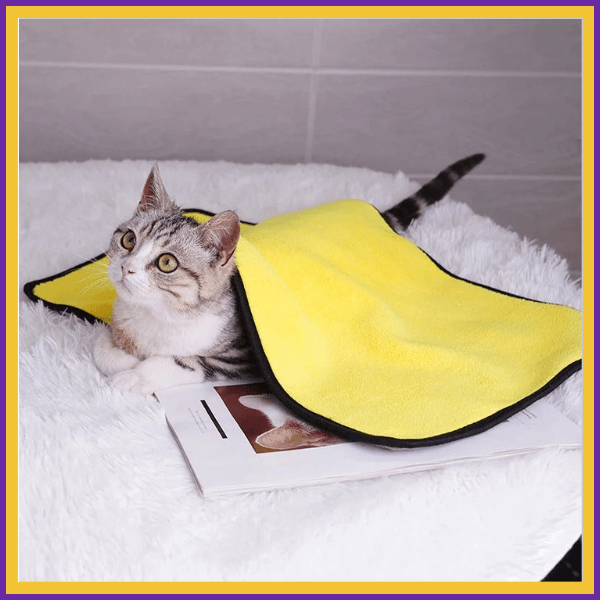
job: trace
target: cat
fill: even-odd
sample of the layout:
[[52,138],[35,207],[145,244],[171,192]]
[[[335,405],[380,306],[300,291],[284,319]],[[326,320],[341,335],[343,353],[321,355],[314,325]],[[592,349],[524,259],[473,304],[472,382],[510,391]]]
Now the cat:
[[[258,375],[256,365],[238,313],[232,280],[236,268],[233,256],[240,234],[240,220],[232,209],[221,212],[202,225],[183,215],[182,210],[169,198],[156,164],[148,177],[134,215],[115,230],[106,253],[109,258],[108,274],[117,291],[110,328],[103,327],[93,350],[94,362],[113,388],[149,395],[161,388],[210,380],[244,378]],[[484,159],[484,154],[475,154],[452,164],[412,195],[380,214],[396,232],[401,233],[430,205],[442,199],[453,185]]]
[[272,428],[262,433],[256,437],[255,442],[265,448],[273,450],[286,450],[326,446],[341,443],[345,441],[327,432],[312,426],[300,420],[284,408],[275,396],[267,394],[241,396],[238,401],[244,406],[262,412],[268,420]]

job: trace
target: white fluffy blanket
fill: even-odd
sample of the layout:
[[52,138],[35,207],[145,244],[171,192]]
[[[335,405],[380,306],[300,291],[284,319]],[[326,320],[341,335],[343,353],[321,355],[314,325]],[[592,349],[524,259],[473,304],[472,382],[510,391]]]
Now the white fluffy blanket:
[[[100,329],[72,317],[60,316],[22,297],[20,308],[20,489],[19,560],[21,581],[540,581],[582,533],[582,452],[549,449],[529,455],[441,468],[433,471],[303,489],[249,494],[218,499],[202,499],[167,427],[161,407],[154,400],[110,389],[95,368],[89,351]],[[20,283],[54,274],[103,252],[115,226],[132,212],[152,163],[142,161],[94,162],[20,165]],[[419,187],[400,173],[395,176],[366,170],[319,165],[276,166],[164,161],[160,166],[168,191],[181,206],[209,209],[236,208],[243,219],[252,220],[338,198],[356,197],[386,208]],[[581,289],[569,280],[567,264],[549,248],[536,246],[473,212],[466,205],[446,198],[410,229],[409,236],[449,270],[466,278],[529,297],[581,307]],[[550,395],[550,401],[576,423],[582,422],[582,378],[579,372]],[[460,198],[460,185],[451,196]]]

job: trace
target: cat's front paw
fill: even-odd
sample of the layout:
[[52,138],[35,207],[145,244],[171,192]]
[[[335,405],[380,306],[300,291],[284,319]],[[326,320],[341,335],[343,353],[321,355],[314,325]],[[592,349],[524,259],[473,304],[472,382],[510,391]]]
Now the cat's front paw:
[[140,361],[138,358],[115,346],[112,340],[111,330],[103,326],[99,333],[93,348],[93,359],[98,369],[105,375],[110,376],[124,370],[129,370],[136,366]]
[[199,383],[205,380],[204,372],[183,368],[175,362],[173,358],[157,356],[141,361],[133,368],[121,371],[109,377],[108,382],[110,386],[117,389],[147,395],[164,388],[176,385],[191,383]]
[[114,388],[123,391],[128,391],[145,395],[151,394],[155,391],[154,387],[150,381],[146,380],[138,370],[134,369],[129,369],[117,373],[108,378],[108,384]]

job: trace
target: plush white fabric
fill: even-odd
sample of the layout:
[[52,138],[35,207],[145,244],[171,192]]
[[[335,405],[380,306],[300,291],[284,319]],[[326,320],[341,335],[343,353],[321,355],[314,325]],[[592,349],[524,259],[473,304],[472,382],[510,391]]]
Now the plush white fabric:
[[[201,498],[179,450],[166,425],[161,406],[151,399],[110,389],[94,367],[90,351],[99,327],[49,311],[20,296],[20,517],[19,557],[21,581],[540,581],[581,534],[582,452],[549,449],[530,455],[442,468],[427,472],[309,488],[208,499]],[[23,164],[20,171],[20,283],[54,274],[103,252],[115,226],[132,212],[152,163],[142,161],[94,161],[82,163]],[[209,209],[236,208],[243,219],[252,220],[338,198],[358,197],[385,209],[418,187],[401,173],[395,176],[366,170],[319,165],[276,166],[164,161],[160,166],[167,189],[181,206]],[[410,229],[409,236],[448,269],[461,276],[522,295],[581,308],[581,289],[569,280],[567,264],[549,248],[537,246],[473,213],[466,205],[446,198]],[[579,372],[550,395],[550,401],[578,424],[582,417],[582,378]],[[460,184],[450,195],[460,198]]]

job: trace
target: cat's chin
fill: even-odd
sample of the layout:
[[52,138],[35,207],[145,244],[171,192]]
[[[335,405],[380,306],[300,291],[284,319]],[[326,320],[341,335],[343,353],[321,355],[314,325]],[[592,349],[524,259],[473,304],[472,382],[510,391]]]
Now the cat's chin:
[[135,302],[136,300],[135,294],[129,288],[125,282],[121,280],[111,280],[114,286],[118,296],[120,298],[127,301]]
[[111,279],[119,299],[132,307],[143,308],[150,310],[157,311],[161,313],[165,311],[173,310],[173,308],[166,305],[167,300],[160,295],[153,294],[151,290],[141,290],[136,286],[128,283],[126,279]]
[[171,322],[176,323],[184,319],[196,316],[186,313],[182,313],[171,306],[167,304],[167,300],[161,297],[157,298],[133,292],[120,282],[115,288],[117,292],[117,299],[121,312],[125,311],[126,314],[132,314],[145,315],[146,318],[151,318],[163,323]]
[[130,289],[124,281],[113,281],[113,284],[117,293],[118,298],[125,303],[133,306],[151,308],[156,304],[150,299],[148,297],[138,293],[134,290]]
[[140,294],[139,290],[138,290],[124,279],[116,279],[110,278],[116,290],[118,295],[122,298],[138,304],[147,304],[148,298],[144,294]]

